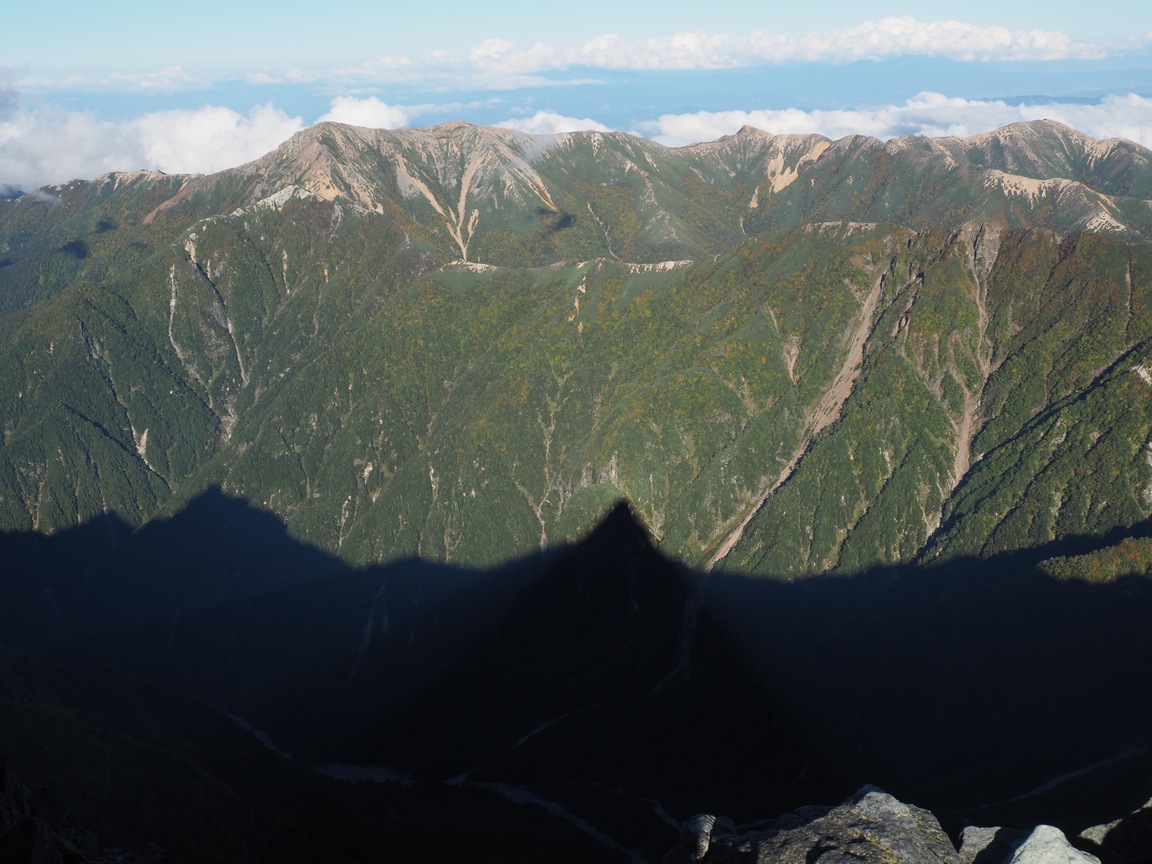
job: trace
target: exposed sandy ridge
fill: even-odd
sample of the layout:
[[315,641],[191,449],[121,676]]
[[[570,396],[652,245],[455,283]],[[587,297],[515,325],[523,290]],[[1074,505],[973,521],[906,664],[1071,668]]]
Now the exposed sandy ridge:
[[738,525],[725,536],[705,566],[710,571],[729,554],[742,537],[745,529],[770,496],[789,479],[804,454],[818,435],[839,418],[842,409],[862,368],[864,346],[873,328],[885,278],[883,273],[876,281],[863,303],[856,319],[841,368],[818,402],[806,412],[804,433],[791,458],[773,482],[766,486],[746,509]]

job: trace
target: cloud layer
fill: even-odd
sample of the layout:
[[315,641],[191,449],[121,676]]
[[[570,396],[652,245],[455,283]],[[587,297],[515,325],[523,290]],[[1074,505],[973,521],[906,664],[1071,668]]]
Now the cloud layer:
[[627,39],[611,34],[599,36],[575,48],[539,43],[523,50],[501,39],[488,39],[468,53],[468,60],[482,71],[527,73],[581,66],[606,69],[693,70],[732,68],[790,62],[845,62],[886,59],[909,55],[944,58],[962,61],[1096,59],[1106,55],[1102,47],[1075,41],[1061,32],[1037,30],[1014,31],[999,27],[980,26],[954,20],[924,22],[908,17],[892,17],[866,22],[850,29],[801,36],[760,32],[738,35],[691,32],[653,39]]
[[504,120],[494,124],[499,127],[510,128],[534,135],[548,135],[587,130],[612,131],[608,127],[589,118],[576,118],[563,115],[551,110],[537,112],[531,117]]
[[319,118],[317,122],[333,122],[372,128],[384,128],[388,129],[406,126],[411,116],[418,113],[418,109],[390,105],[373,96],[365,98],[360,98],[341,96],[332,100],[330,111]]
[[[102,121],[90,112],[70,112],[48,106],[26,109],[0,81],[0,185],[28,190],[77,178],[92,178],[109,171],[149,169],[175,173],[211,173],[256,159],[308,125],[300,116],[292,116],[271,104],[257,106],[245,114],[220,106],[149,113],[123,122]],[[818,133],[833,139],[860,133],[886,139],[907,134],[969,136],[1017,121],[1047,118],[1057,120],[1097,138],[1123,137],[1152,148],[1152,99],[1136,95],[1110,96],[1093,103],[1039,101],[1022,104],[953,98],[925,92],[899,104],[857,110],[751,110],[665,114],[628,130],[672,147],[712,140],[749,125],[774,133]],[[439,106],[395,106],[374,98],[338,97],[331,101],[329,111],[317,119],[380,128],[404,127],[423,112]],[[608,127],[589,117],[575,117],[549,110],[497,124],[537,135]]]
[[148,169],[174,173],[209,173],[250,161],[274,148],[305,126],[301,117],[291,117],[271,104],[254,107],[246,116],[226,107],[208,106],[199,109],[152,112],[124,122],[101,121],[92,112],[69,112],[51,106],[25,109],[10,102],[7,112],[0,112],[0,185],[28,190],[77,178],[92,178],[111,171]]
[[576,45],[537,42],[526,48],[500,38],[488,38],[466,52],[435,51],[423,56],[389,55],[322,73],[290,69],[281,74],[259,72],[261,81],[299,81],[304,76],[330,76],[350,84],[355,82],[408,83],[418,80],[458,83],[466,79],[492,88],[547,84],[548,80],[531,76],[575,68],[610,70],[709,70],[743,68],[786,63],[844,63],[915,56],[963,61],[1043,61],[1101,59],[1109,53],[1103,46],[1073,39],[1060,31],[1009,29],[950,20],[925,22],[907,16],[868,21],[852,28],[800,35],[760,31],[744,34],[685,32],[659,38],[631,39],[608,32]]
[[1040,119],[1057,120],[1096,138],[1125,138],[1152,148],[1152,99],[1131,95],[1106,97],[1095,103],[1042,102],[1013,104],[997,100],[970,100],[924,92],[900,104],[871,109],[802,111],[798,109],[708,112],[666,115],[639,125],[635,132],[672,147],[712,140],[737,131],[746,124],[773,133],[817,133],[835,139],[856,133],[886,139],[909,134],[966,137],[1015,122]]
[[[580,67],[596,70],[718,70],[790,63],[844,63],[912,56],[963,61],[1047,61],[1100,59],[1120,49],[1077,40],[1060,31],[1039,29],[1015,30],[954,20],[922,21],[905,15],[865,21],[855,27],[800,34],[769,30],[735,34],[691,31],[653,38],[630,38],[612,33],[601,34],[578,44],[537,42],[526,47],[501,38],[487,38],[467,50],[437,50],[422,54],[391,54],[330,66],[285,65],[249,71],[240,77],[252,84],[317,83],[339,84],[347,88],[373,83],[445,85],[498,88],[548,83],[541,75]],[[201,88],[211,83],[177,65],[149,73],[112,72],[95,76],[71,75],[56,79],[32,75],[21,80],[20,86],[93,92],[168,92]],[[1152,33],[1135,34],[1125,50],[1147,49]]]
[[[1050,30],[1012,30],[951,20],[921,21],[908,17],[888,17],[851,27],[801,35],[766,31],[736,34],[689,32],[640,40],[607,33],[575,45],[536,43],[526,48],[501,39],[487,39],[464,51],[437,51],[421,56],[387,56],[327,69],[288,67],[251,72],[229,82],[255,88],[275,84],[346,94],[407,90],[411,101],[450,94],[507,105],[505,125],[538,135],[606,126],[594,117],[596,105],[627,99],[603,86],[604,97],[577,102],[560,95],[566,86],[603,85],[621,70],[677,71],[765,68],[784,63],[831,64],[914,56],[960,61],[1081,60],[1105,56],[1105,49]],[[382,128],[404,127],[422,116],[499,116],[468,100],[457,105],[394,104],[371,95],[332,97],[326,112],[309,120],[286,112],[272,102],[237,112],[260,97],[229,107],[207,104],[199,108],[150,112],[124,121],[109,121],[92,112],[69,110],[47,102],[24,104],[16,93],[61,92],[80,105],[86,93],[185,94],[203,92],[211,103],[214,84],[175,65],[152,72],[112,72],[96,77],[73,75],[54,80],[25,76],[16,81],[0,67],[0,185],[27,189],[115,170],[154,169],[173,173],[218,171],[258,157],[315,120]],[[616,122],[628,122],[634,131],[672,146],[713,139],[747,124],[779,132],[817,132],[833,138],[858,132],[886,138],[905,133],[968,135],[1021,119],[1052,116],[1097,137],[1121,136],[1152,146],[1147,99],[1119,95],[1086,106],[1055,102],[1020,105],[952,99],[926,93],[896,105],[910,90],[884,96],[895,104],[859,110],[755,110],[662,114],[656,104],[640,123],[632,112],[615,113]],[[518,106],[518,88],[547,89],[555,98],[525,96]],[[1135,34],[1132,46],[1148,49],[1152,34]],[[693,104],[675,97],[670,104]],[[564,103],[583,106],[564,111]]]

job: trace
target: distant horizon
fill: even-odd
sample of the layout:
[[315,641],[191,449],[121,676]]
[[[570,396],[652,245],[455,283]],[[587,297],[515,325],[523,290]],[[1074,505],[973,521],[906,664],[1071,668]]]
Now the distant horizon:
[[967,137],[1022,120],[1052,118],[1097,139],[1119,137],[1152,147],[1152,15],[1131,5],[1102,16],[1078,5],[967,3],[963,20],[917,20],[915,3],[893,0],[865,11],[842,1],[770,14],[721,0],[704,9],[676,10],[643,3],[625,10],[592,0],[576,22],[561,21],[523,3],[498,8],[446,1],[432,27],[413,10],[375,9],[340,0],[321,17],[304,4],[236,9],[211,0],[198,12],[196,29],[170,11],[119,0],[109,9],[67,4],[68,29],[56,27],[62,11],[24,7],[8,14],[14,33],[52,33],[52,37],[9,46],[0,60],[0,186],[28,190],[116,171],[159,170],[171,173],[212,173],[258,158],[304,128],[328,120],[375,128],[426,127],[453,119],[541,134],[588,129],[628,132],[671,146],[714,140],[747,124],[774,133],[863,134],[885,139],[908,134]]

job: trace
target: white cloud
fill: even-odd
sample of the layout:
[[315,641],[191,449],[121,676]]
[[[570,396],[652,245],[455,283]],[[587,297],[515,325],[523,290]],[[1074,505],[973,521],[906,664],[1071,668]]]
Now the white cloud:
[[318,119],[318,122],[334,122],[370,128],[391,129],[406,126],[410,117],[416,113],[412,108],[390,105],[373,96],[361,98],[342,96],[332,99],[330,110]]
[[114,124],[100,122],[93,114],[85,112],[67,112],[56,109],[43,109],[33,113],[18,107],[0,120],[0,187],[9,186],[24,189],[31,189],[50,182],[60,182],[78,177],[92,177],[110,170],[145,167],[143,154],[137,141],[124,134],[122,128]]
[[1152,99],[1134,95],[1107,97],[1093,104],[1042,102],[1014,105],[1001,101],[967,100],[923,92],[901,104],[870,109],[805,111],[797,109],[710,112],[665,115],[637,126],[637,132],[669,146],[680,146],[710,140],[736,132],[745,124],[777,134],[816,133],[835,139],[858,133],[885,139],[907,134],[967,136],[982,133],[1010,123],[1045,118],[1065,123],[1095,138],[1122,137],[1152,148]]
[[23,88],[42,88],[89,92],[113,92],[164,93],[205,88],[210,84],[209,80],[189,73],[179,66],[172,66],[149,72],[112,72],[104,75],[72,74],[57,79],[40,76],[25,76],[16,83]]
[[[863,60],[882,60],[909,55],[967,61],[1098,59],[1113,51],[1148,50],[1152,34],[1138,34],[1124,46],[1101,47],[1053,30],[1013,30],[952,20],[924,21],[905,16],[866,21],[854,27],[798,34],[772,30],[747,33],[683,32],[655,38],[629,38],[608,32],[579,44],[537,42],[524,48],[502,38],[489,38],[464,51],[437,50],[420,54],[392,54],[330,66],[285,66],[250,70],[239,77],[252,85],[317,84],[339,87],[345,94],[368,83],[410,84],[428,91],[457,88],[501,90],[559,85],[552,73],[577,67],[610,70],[704,70],[746,68],[785,63],[844,63]],[[208,87],[211,82],[176,66],[145,73],[113,73],[100,76],[74,75],[58,78],[27,76],[18,82],[20,87],[81,92],[168,92]]]
[[[26,107],[0,78],[0,185],[28,189],[78,178],[91,178],[113,170],[155,169],[171,173],[214,172],[260,157],[306,126],[305,122],[270,104],[256,107],[244,114],[219,106],[149,113],[128,121],[108,122],[89,112],[71,112],[49,106]],[[833,139],[861,133],[885,139],[907,134],[969,136],[1014,122],[1045,118],[1055,119],[1096,138],[1122,137],[1152,148],[1152,99],[1134,94],[1109,96],[1093,103],[1038,101],[1023,104],[955,98],[923,92],[899,104],[855,110],[741,110],[664,115],[636,126],[635,132],[670,146],[713,140],[749,125],[774,133],[818,133]],[[379,128],[405,127],[418,114],[445,108],[432,105],[396,106],[374,97],[343,96],[335,98],[321,119]],[[526,117],[503,119],[498,125],[540,135],[608,127],[589,117],[575,117],[547,109]]]
[[[0,188],[7,186],[28,189],[78,178],[90,179],[108,172],[145,169],[176,173],[212,173],[259,158],[305,127],[304,120],[270,104],[253,107],[246,115],[220,105],[147,113],[133,119],[116,122],[101,120],[92,112],[71,112],[50,106],[22,107],[14,91],[4,87],[0,80]],[[331,101],[330,110],[318,119],[378,128],[404,127],[423,108],[392,106],[374,97],[337,97]]]
[[270,105],[254,107],[246,116],[224,107],[206,106],[200,109],[154,112],[123,122],[102,121],[90,112],[69,112],[50,107],[18,108],[0,117],[0,185],[28,189],[76,178],[91,178],[107,172],[147,169],[176,173],[210,173],[255,159],[304,127],[303,120]]
[[113,73],[109,76],[110,81],[124,89],[135,91],[169,91],[205,86],[205,81],[186,72],[179,66],[172,66],[155,72],[143,73]]
[[530,117],[504,120],[494,124],[495,126],[514,129],[533,135],[546,135],[587,130],[611,131],[609,128],[589,118],[580,119],[563,115],[553,111],[539,111]]
[[1043,30],[1012,31],[1005,28],[975,25],[955,20],[924,22],[908,17],[889,17],[881,20],[865,22],[849,30],[820,34],[810,34],[788,47],[796,53],[791,59],[817,61],[880,59],[904,55],[943,57],[964,61],[987,60],[1036,60],[1095,59],[1105,55],[1099,46],[1075,42],[1063,33]]
[[968,61],[1096,59],[1106,54],[1099,46],[1077,42],[1061,32],[1037,30],[1017,31],[950,20],[925,22],[908,17],[890,17],[866,22],[852,28],[803,35],[757,32],[739,35],[686,32],[660,38],[630,39],[611,34],[600,35],[574,48],[540,43],[523,50],[503,39],[487,39],[469,52],[466,59],[478,70],[489,73],[526,73],[580,66],[608,69],[649,69],[672,70],[735,68],[786,62],[846,62],[912,55]]
[[147,167],[171,173],[211,173],[255,159],[277,146],[304,127],[301,117],[290,117],[280,109],[269,104],[252,108],[246,116],[225,107],[209,106],[194,110],[175,110],[148,114],[124,124],[126,131],[138,140],[147,160]]
[[[580,67],[609,70],[705,70],[745,68],[785,63],[845,63],[863,60],[885,60],[908,55],[966,61],[1015,61],[1097,59],[1108,55],[1107,49],[1052,30],[1012,30],[954,20],[924,21],[905,16],[866,21],[852,28],[798,34],[766,31],[739,34],[687,32],[657,38],[635,39],[606,32],[580,44],[536,42],[524,48],[504,38],[487,38],[465,51],[436,50],[420,55],[390,55],[325,70],[288,68],[251,73],[247,80],[256,83],[319,81],[338,82],[345,87],[367,82],[416,85],[425,88],[508,89],[562,84],[542,74]],[[1150,38],[1129,44],[1128,48],[1147,48]]]
[[252,85],[302,84],[313,83],[323,77],[316,70],[290,66],[280,68],[275,71],[263,70],[253,71],[246,74],[243,79]]

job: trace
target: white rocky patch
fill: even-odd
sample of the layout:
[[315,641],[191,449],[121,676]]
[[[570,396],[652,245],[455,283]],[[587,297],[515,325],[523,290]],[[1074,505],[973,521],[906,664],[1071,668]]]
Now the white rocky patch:
[[241,216],[248,212],[259,209],[269,209],[279,212],[286,203],[294,199],[303,200],[311,199],[316,200],[322,200],[321,197],[306,189],[293,185],[289,185],[245,208],[239,208],[232,212],[232,216]]
[[1035,204],[1045,195],[1062,190],[1070,182],[1063,179],[1040,180],[1026,176],[1006,173],[997,169],[991,169],[984,176],[984,188],[1000,188],[1007,194],[1028,199],[1029,203]]
[[1122,233],[1127,230],[1125,226],[1114,218],[1112,215],[1102,209],[1089,216],[1084,222],[1084,227],[1086,231],[1101,233]]
[[693,260],[675,260],[673,261],[667,261],[647,263],[627,263],[626,265],[630,273],[667,272],[692,266]]
[[464,271],[476,273],[482,273],[495,271],[499,269],[496,265],[487,264],[478,262],[472,262],[464,260],[458,260],[442,266],[441,270],[445,270]]
[[[1143,495],[1144,499],[1147,504],[1152,505],[1152,483],[1150,483],[1148,487],[1144,490]],[[1152,441],[1147,446],[1146,460],[1150,467],[1152,467]]]
[[[766,165],[766,178],[771,184],[771,192],[777,193],[793,183],[798,177],[800,172],[807,163],[815,162],[832,145],[827,141],[821,141],[813,147],[811,151],[803,155],[792,168],[785,168],[785,155],[782,151],[777,153]],[[758,198],[754,197],[750,207],[758,207]]]

